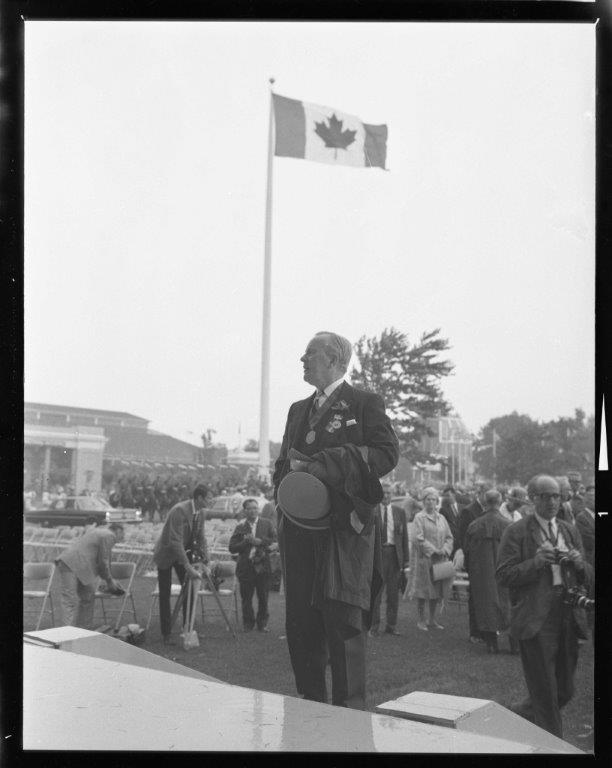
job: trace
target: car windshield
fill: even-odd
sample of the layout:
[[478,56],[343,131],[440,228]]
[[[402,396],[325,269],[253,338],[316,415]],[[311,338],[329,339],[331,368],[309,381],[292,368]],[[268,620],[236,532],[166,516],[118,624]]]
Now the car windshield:
[[82,511],[105,511],[107,507],[103,504],[101,500],[95,497],[81,497],[76,500],[77,504],[77,508]]
[[211,509],[216,510],[226,510],[228,503],[232,500],[228,497],[221,497],[214,500],[213,504]]

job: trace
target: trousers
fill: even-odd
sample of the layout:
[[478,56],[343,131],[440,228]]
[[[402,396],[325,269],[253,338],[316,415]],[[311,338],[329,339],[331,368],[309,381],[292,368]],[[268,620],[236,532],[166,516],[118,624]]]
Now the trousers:
[[70,568],[60,560],[57,564],[60,578],[61,600],[61,605],[63,624],[67,626],[75,626],[86,629],[90,629],[93,622],[95,585],[86,585],[81,582]]
[[[265,628],[269,617],[268,604],[268,600],[270,577],[268,573],[263,572],[254,574],[252,578],[239,580],[242,609],[243,625],[245,629],[252,629],[256,622],[258,629]],[[253,597],[256,592],[258,606],[256,619],[253,607]]]
[[[401,573],[397,558],[396,550],[395,546],[382,546],[382,559],[384,588],[386,592],[386,623],[388,627],[395,628],[397,621],[399,598],[399,584]],[[380,624],[380,620],[382,596],[382,589],[374,600],[371,629],[377,631]]]
[[[185,577],[185,569],[180,563],[175,563],[170,568],[164,569],[158,568],[159,609],[160,617],[160,625],[162,637],[166,638],[170,636],[171,630],[171,607],[170,603],[172,576],[172,568],[174,568],[179,583],[183,584]],[[183,604],[183,624],[185,620],[187,606],[185,601]]]
[[563,739],[561,708],[567,704],[573,696],[574,688],[573,680],[578,658],[578,640],[574,625],[572,609],[563,602],[561,590],[554,593],[550,611],[539,632],[532,638],[519,641],[520,654],[529,695],[529,701],[522,704],[516,711],[539,726]]
[[286,604],[286,630],[288,646],[297,690],[304,698],[327,703],[326,669],[328,658],[331,666],[332,704],[357,709],[365,709],[365,630],[362,609],[337,601],[323,598],[321,586],[321,563],[316,562],[316,536],[328,535],[301,529],[284,519],[279,536],[283,554]]

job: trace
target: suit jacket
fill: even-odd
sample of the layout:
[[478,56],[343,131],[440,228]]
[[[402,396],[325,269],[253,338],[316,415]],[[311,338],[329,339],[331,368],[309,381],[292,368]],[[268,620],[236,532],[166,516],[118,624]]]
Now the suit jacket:
[[198,516],[196,530],[192,530],[194,507],[192,499],[176,503],[168,513],[161,533],[155,545],[153,558],[158,568],[166,569],[177,563],[185,567],[189,564],[187,550],[192,549],[204,562],[208,561],[207,546],[204,531],[205,510],[200,510]]
[[580,534],[584,549],[587,561],[594,567],[595,545],[595,521],[588,510],[585,507],[576,517],[576,527]]
[[[308,419],[314,398],[315,391],[310,397],[292,404],[289,411],[279,457],[276,462],[273,480],[276,495],[280,482],[290,470],[289,451],[292,447],[309,456],[326,449],[344,446],[364,446],[368,471],[378,479],[396,467],[399,456],[398,441],[386,413],[383,399],[377,394],[357,389],[344,382],[332,394],[321,409],[322,416],[314,428],[315,438],[311,444],[306,443],[305,437],[310,430]],[[365,524],[359,533],[349,524],[330,528],[325,534],[328,557],[325,561],[325,573],[317,574],[323,581],[324,597],[359,607],[366,611],[371,609],[372,581],[375,561],[380,565],[380,527],[375,524],[375,504],[370,504],[368,516],[359,518]],[[348,520],[355,504],[344,490],[328,486],[333,518]],[[279,528],[282,555],[282,533],[284,520],[281,516]]]
[[[552,597],[552,573],[550,567],[536,568],[534,557],[541,543],[541,530],[535,515],[531,515],[508,526],[504,532],[499,548],[496,572],[496,579],[501,586],[509,588],[511,608],[511,634],[518,639],[527,639],[537,635],[550,610]],[[592,568],[585,558],[584,572],[579,572],[572,567],[564,570],[564,575],[570,586],[581,585],[589,588],[593,575]],[[579,536],[574,528],[561,520],[556,521],[568,548],[578,549],[585,556]],[[587,637],[584,610],[574,609],[574,619],[580,636]]]
[[268,519],[273,525],[276,532],[277,526],[277,516],[276,505],[271,501],[267,501],[260,512],[259,519]]
[[455,501],[456,512],[454,512],[450,504],[444,499],[441,504],[439,512],[446,519],[453,537],[453,547],[451,555],[451,559],[454,555],[456,550],[460,548],[459,539],[459,529],[460,513],[459,506]]
[[[395,546],[395,551],[397,558],[398,568],[401,569],[408,565],[409,555],[407,526],[405,513],[403,509],[393,505],[389,505],[388,514],[392,514],[393,518],[393,540],[392,542]],[[385,544],[386,531],[384,525],[384,517],[382,503],[377,508],[377,514],[380,520],[381,526],[381,541]]]
[[229,553],[238,555],[236,574],[239,580],[253,580],[257,573],[270,573],[271,571],[268,547],[277,540],[276,530],[271,520],[259,517],[255,523],[254,536],[262,540],[262,544],[256,547],[254,560],[249,557],[253,545],[244,540],[251,529],[246,520],[238,523],[229,541]]
[[116,541],[113,531],[103,528],[95,528],[85,533],[65,550],[57,559],[64,562],[84,585],[94,585],[98,577],[108,580],[111,578],[110,567],[112,548]]
[[472,503],[462,509],[459,515],[458,528],[458,540],[456,543],[456,548],[464,549],[466,533],[470,524],[484,513],[484,509],[477,498]]

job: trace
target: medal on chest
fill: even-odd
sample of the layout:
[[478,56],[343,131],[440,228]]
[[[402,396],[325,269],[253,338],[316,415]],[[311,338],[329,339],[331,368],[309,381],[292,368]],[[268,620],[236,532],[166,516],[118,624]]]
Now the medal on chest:
[[307,434],[305,438],[306,443],[310,445],[314,442],[315,438],[315,432],[314,430],[310,430]]

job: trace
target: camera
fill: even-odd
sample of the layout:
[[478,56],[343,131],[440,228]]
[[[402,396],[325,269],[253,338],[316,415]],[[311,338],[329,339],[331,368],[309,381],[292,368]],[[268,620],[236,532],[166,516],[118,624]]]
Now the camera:
[[571,562],[571,558],[567,557],[567,553],[562,551],[555,547],[553,551],[555,558],[555,564],[560,564],[558,565],[569,563]]
[[584,591],[577,587],[572,587],[567,589],[566,594],[564,599],[566,604],[590,612],[595,611],[595,600],[588,598],[584,593]]

